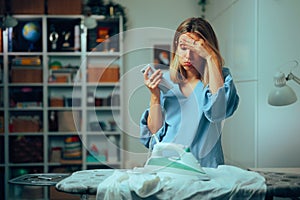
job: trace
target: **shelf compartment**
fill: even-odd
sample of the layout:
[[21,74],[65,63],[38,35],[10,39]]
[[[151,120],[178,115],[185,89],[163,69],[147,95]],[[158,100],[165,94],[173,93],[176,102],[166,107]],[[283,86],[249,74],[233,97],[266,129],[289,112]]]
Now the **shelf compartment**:
[[43,145],[44,147],[43,141],[43,137],[39,136],[15,136],[10,138],[9,145],[9,159],[10,163],[37,163],[41,162],[41,164],[44,160],[43,152]]
[[29,111],[24,109],[22,110],[16,110],[10,111],[9,116],[9,133],[30,133],[34,134],[35,133],[39,133],[43,132],[43,123],[42,125],[43,117],[43,113],[41,109],[41,111],[37,111],[33,110]]
[[119,107],[120,105],[120,96],[119,87],[98,87],[94,86],[96,87],[88,87],[87,90],[87,105],[89,109],[93,109],[91,108],[98,109],[115,109],[115,107]]
[[119,120],[120,114],[119,110],[114,111],[110,110],[100,110],[102,111],[94,110],[89,110],[87,116],[87,131],[90,132],[90,131],[93,132],[97,131],[101,133],[108,131],[116,131],[118,130],[118,126],[117,125]]
[[80,107],[81,106],[82,98],[82,92],[80,87],[74,87],[63,86],[59,87],[49,87],[48,89],[48,93],[49,101],[48,103],[49,107],[72,108]]
[[54,136],[50,136],[48,137],[49,143],[48,147],[50,148],[48,149],[49,155],[49,163],[61,165],[72,164],[82,164],[82,146],[81,137],[76,134],[72,134],[74,135],[70,135],[66,136],[65,135],[57,136],[59,135]]
[[81,115],[82,115],[81,111],[67,110],[50,110],[49,109],[48,114],[49,132],[64,132],[62,133],[69,132],[80,132],[81,130]]
[[76,87],[80,86],[81,82],[81,76],[79,63],[81,63],[80,57],[74,57],[70,58],[69,56],[63,56],[59,57],[55,56],[56,57],[52,56],[48,58],[49,60],[47,77],[49,86],[53,87],[56,86],[61,86]]
[[80,33],[80,28],[81,18],[53,18],[49,17],[47,20],[47,46],[48,52],[78,52],[81,50]]
[[[44,195],[44,191],[43,186],[38,187],[36,186],[27,186],[23,185],[23,186],[15,184],[10,184],[9,191],[9,199],[43,199]],[[9,180],[13,178],[19,177],[19,176],[27,174],[37,174],[43,173],[43,166],[37,166],[33,164],[32,165],[24,166],[15,166],[10,168],[10,176]]]
[[9,68],[10,74],[9,79],[9,83],[16,84],[34,84],[38,83],[42,84],[43,82],[43,72],[42,61],[41,57],[36,55],[32,55],[34,56],[15,56],[9,57]]
[[24,86],[22,87],[10,87],[9,90],[10,88],[9,94],[10,108],[42,108],[43,106],[43,89],[42,87]]
[[97,27],[94,29],[89,29],[87,33],[87,49],[88,51],[109,52],[119,52],[120,50],[120,46],[119,44],[120,38],[118,34],[120,32],[119,27],[119,20],[117,19],[109,18],[111,19],[101,20],[97,20]]
[[87,138],[86,146],[87,150],[87,155],[86,160],[87,164],[102,163],[107,165],[111,163],[116,163],[120,162],[120,136],[114,135],[89,135]]
[[43,40],[42,35],[43,37],[42,22],[42,18],[18,18],[18,25],[13,28],[8,28],[8,52],[42,52],[43,46]]

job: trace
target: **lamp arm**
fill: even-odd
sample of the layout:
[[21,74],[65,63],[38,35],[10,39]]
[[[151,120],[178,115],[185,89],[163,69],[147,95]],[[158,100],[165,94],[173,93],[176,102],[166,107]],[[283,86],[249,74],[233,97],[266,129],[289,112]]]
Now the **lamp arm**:
[[286,80],[293,80],[300,85],[300,78],[296,76],[291,72],[287,75]]

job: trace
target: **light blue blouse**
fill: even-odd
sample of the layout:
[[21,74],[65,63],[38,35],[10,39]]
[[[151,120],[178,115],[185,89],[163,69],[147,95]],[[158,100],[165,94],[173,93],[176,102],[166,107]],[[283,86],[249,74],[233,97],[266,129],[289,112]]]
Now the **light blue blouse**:
[[[216,94],[211,94],[208,84],[205,88],[202,82],[199,82],[191,95],[187,97],[182,94],[178,84],[174,84],[170,79],[170,76],[168,72],[164,74],[164,78],[168,80],[174,87],[165,93],[161,92],[161,104],[164,114],[164,123],[160,130],[157,131],[156,135],[161,142],[172,142],[182,144],[187,147],[190,147],[191,151],[203,167],[216,167],[221,164],[224,164],[224,159],[221,141],[221,134],[223,121],[234,113],[238,106],[239,98],[229,69],[224,67],[223,69],[224,85],[220,88]],[[140,141],[147,147],[155,145],[155,140],[151,140],[151,133],[148,128],[147,124],[147,120],[149,112],[149,107],[142,115],[140,123]]]

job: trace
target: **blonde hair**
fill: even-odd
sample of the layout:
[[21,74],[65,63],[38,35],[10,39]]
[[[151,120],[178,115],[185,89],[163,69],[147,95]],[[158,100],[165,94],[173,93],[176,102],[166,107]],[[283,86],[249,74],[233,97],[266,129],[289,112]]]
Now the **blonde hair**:
[[[200,38],[204,39],[207,44],[209,44],[212,49],[217,57],[217,64],[221,69],[224,64],[224,61],[219,51],[219,47],[217,38],[215,33],[211,25],[205,20],[201,18],[188,18],[179,25],[175,33],[173,41],[172,53],[170,67],[170,76],[171,80],[175,83],[181,83],[186,77],[186,72],[180,64],[178,59],[178,55],[176,53],[178,46],[178,41],[180,36],[185,33],[192,33],[197,34]],[[204,85],[208,85],[209,79],[207,67],[202,66],[203,71],[199,73],[199,79],[203,80]],[[202,65],[206,65],[205,61]]]

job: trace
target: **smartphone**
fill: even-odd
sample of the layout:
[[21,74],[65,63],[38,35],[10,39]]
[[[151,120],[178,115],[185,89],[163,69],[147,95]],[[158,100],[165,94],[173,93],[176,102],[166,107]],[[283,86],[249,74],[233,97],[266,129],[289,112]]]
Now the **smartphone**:
[[[173,87],[172,84],[163,77],[162,78],[162,79],[159,85],[158,86],[161,91],[165,93]],[[149,66],[150,68],[148,76],[149,77],[157,70],[152,66],[154,65],[148,64],[144,66],[141,70],[142,73],[144,74],[144,73]]]

